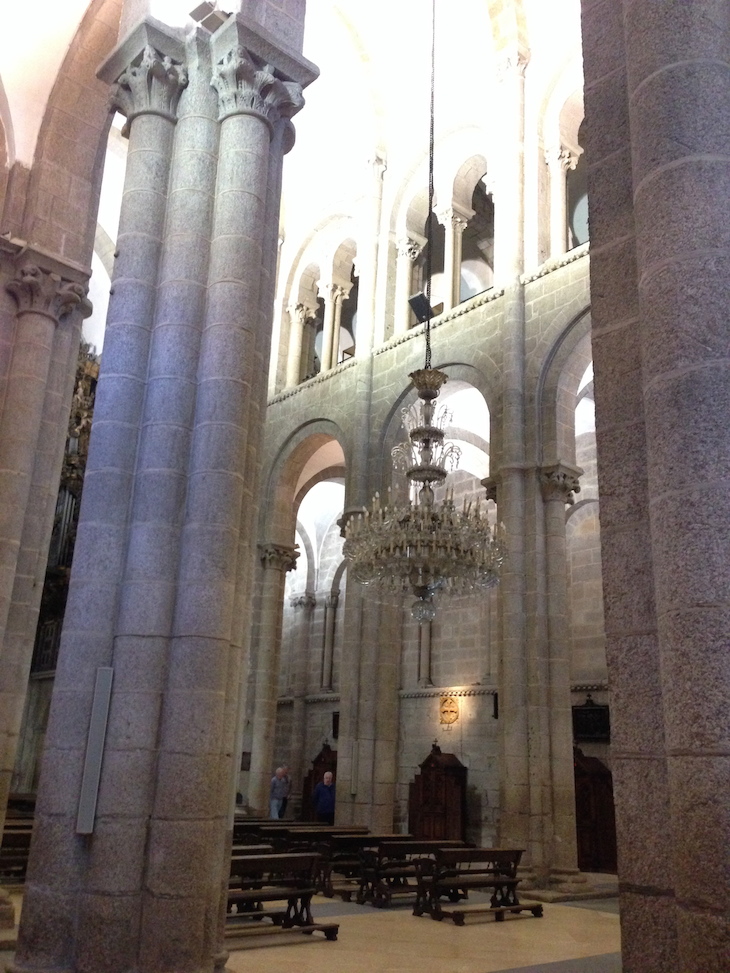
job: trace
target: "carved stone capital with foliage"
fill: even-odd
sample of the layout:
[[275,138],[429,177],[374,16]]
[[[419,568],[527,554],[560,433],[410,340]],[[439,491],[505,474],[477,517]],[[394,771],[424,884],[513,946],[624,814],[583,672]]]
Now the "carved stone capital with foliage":
[[187,68],[170,57],[162,54],[150,45],[146,45],[140,54],[120,76],[110,92],[110,106],[127,117],[127,125],[123,134],[127,134],[126,128],[135,117],[142,114],[154,114],[176,122],[177,105],[181,94],[188,82]]
[[296,569],[296,561],[299,556],[298,548],[283,545],[269,544],[260,544],[258,546],[261,563],[265,569],[270,568],[284,572],[290,571]]
[[215,66],[211,83],[219,97],[219,120],[238,114],[253,114],[265,121],[273,133],[274,126],[282,119],[289,119],[303,107],[302,86],[295,82],[281,80],[276,76],[274,67],[269,64],[261,64],[241,45],[226,54]]
[[294,596],[290,600],[290,606],[296,609],[303,609],[306,611],[312,611],[316,606],[316,596],[310,592],[307,592]]
[[579,476],[584,472],[580,469],[562,464],[558,464],[543,468],[540,472],[540,485],[544,501],[558,501],[570,505],[574,503],[574,493],[580,492]]
[[400,257],[406,257],[413,262],[415,261],[422,252],[423,248],[417,241],[409,238],[403,238],[397,242],[397,252]]
[[44,270],[35,264],[27,263],[20,268],[16,276],[6,284],[6,290],[13,295],[17,303],[19,313],[28,312],[43,314],[58,321],[86,300],[86,289],[79,283],[63,279],[60,275]]

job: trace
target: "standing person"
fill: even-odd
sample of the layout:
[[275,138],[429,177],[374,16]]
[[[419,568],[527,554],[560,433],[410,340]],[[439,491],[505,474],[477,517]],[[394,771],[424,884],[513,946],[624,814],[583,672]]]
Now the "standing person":
[[279,819],[284,818],[290,794],[291,794],[291,779],[289,771],[290,769],[286,764],[281,768],[283,773],[283,778],[287,783],[287,791],[285,795],[282,799],[279,811]]
[[333,780],[333,774],[327,770],[324,775],[323,781],[317,784],[314,790],[312,799],[317,821],[332,825],[334,824],[335,802],[335,786]]
[[288,796],[289,788],[290,784],[285,776],[283,766],[276,769],[274,777],[271,779],[270,790],[270,819],[279,820],[282,801]]

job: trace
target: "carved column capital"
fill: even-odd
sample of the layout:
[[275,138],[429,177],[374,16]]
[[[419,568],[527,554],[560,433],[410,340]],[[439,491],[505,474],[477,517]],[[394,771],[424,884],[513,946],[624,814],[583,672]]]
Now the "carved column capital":
[[497,79],[500,83],[508,80],[510,76],[524,77],[527,66],[529,62],[529,52],[522,50],[512,50],[514,51],[504,52],[498,58],[496,70]]
[[336,610],[339,602],[339,592],[333,592],[326,596],[325,600],[325,604],[328,609]]
[[284,545],[270,544],[259,544],[258,547],[260,559],[264,568],[272,568],[279,571],[286,572],[296,569],[296,561],[299,556],[299,552],[296,546],[294,547]]
[[423,245],[410,238],[406,237],[401,239],[397,242],[397,252],[399,257],[406,257],[413,262],[416,260],[423,250]]
[[584,470],[563,464],[558,464],[549,467],[545,467],[540,470],[540,485],[544,501],[559,501],[569,505],[574,503],[574,493],[580,492],[579,478]]
[[316,309],[300,302],[288,305],[287,310],[291,323],[295,323],[303,326],[316,315]]
[[303,107],[302,87],[299,83],[281,80],[276,76],[274,67],[270,64],[263,64],[240,45],[231,50],[215,65],[211,84],[218,94],[219,104],[219,120],[238,114],[252,114],[264,120],[273,132],[273,127],[282,119],[289,119]]
[[448,206],[436,212],[437,219],[442,226],[447,227],[450,225],[455,232],[462,233],[468,225],[470,216],[453,206]]
[[290,602],[290,606],[295,609],[301,608],[310,613],[315,608],[317,603],[315,595],[310,592],[306,592],[291,597]]
[[18,305],[19,312],[31,312],[43,314],[53,318],[57,321],[69,313],[83,302],[86,306],[86,290],[81,284],[64,279],[60,275],[43,270],[36,264],[29,263],[22,266],[15,277],[6,284],[6,290],[13,295]]
[[154,114],[175,122],[179,98],[188,81],[187,69],[179,62],[161,53],[150,45],[145,45],[141,52],[119,77],[110,90],[110,106],[127,117],[127,126],[137,116],[143,114]]
[[485,488],[486,498],[489,501],[497,502],[497,479],[489,477],[481,480],[481,485]]
[[565,146],[561,145],[552,145],[545,148],[545,161],[548,166],[558,165],[563,172],[576,169],[580,154]]

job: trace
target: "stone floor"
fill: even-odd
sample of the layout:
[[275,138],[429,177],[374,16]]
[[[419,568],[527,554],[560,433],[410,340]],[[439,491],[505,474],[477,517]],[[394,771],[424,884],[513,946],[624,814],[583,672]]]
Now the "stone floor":
[[[426,917],[413,917],[410,903],[406,901],[383,910],[316,897],[312,906],[315,920],[340,921],[339,940],[329,943],[319,933],[309,937],[296,933],[278,933],[231,941],[227,969],[233,973],[363,973],[545,973],[621,973],[619,917],[617,899],[605,898],[545,904],[543,918],[536,919],[529,914],[509,915],[499,924],[491,916],[470,918],[462,928],[448,921],[437,923]],[[12,959],[14,930],[0,931],[0,970]],[[18,913],[21,897],[13,895]]]

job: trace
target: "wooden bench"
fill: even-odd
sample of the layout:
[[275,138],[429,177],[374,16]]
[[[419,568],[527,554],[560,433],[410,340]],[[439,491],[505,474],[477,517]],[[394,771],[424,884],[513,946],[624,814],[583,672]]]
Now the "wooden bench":
[[315,847],[321,857],[316,889],[323,895],[330,898],[339,895],[343,901],[350,902],[353,894],[357,893],[359,889],[363,862],[363,853],[365,849],[377,849],[381,842],[408,840],[410,835],[388,833],[376,834],[334,834],[319,841]]
[[314,923],[311,912],[311,898],[315,891],[315,878],[319,855],[315,853],[240,855],[234,861],[235,875],[229,884],[227,904],[227,926],[252,926],[264,919],[270,919],[274,925],[286,929],[295,928],[304,933],[323,932],[328,940],[336,940],[339,927],[338,923]]
[[434,855],[436,851],[442,848],[463,847],[463,841],[422,840],[407,839],[381,842],[376,849],[363,848],[362,855],[360,886],[355,900],[360,904],[369,900],[373,906],[380,908],[389,905],[394,895],[417,894],[416,860]]
[[[437,921],[450,917],[456,925],[463,925],[467,915],[478,913],[494,913],[496,921],[503,921],[505,912],[530,911],[534,917],[542,917],[544,907],[539,903],[520,902],[517,893],[517,870],[523,850],[473,848],[443,849],[437,851],[431,859],[422,858],[415,863],[418,887],[414,916],[428,914]],[[470,891],[488,891],[492,893],[489,905],[463,907],[458,909],[444,910],[441,903],[443,897],[454,903],[467,898]]]
[[26,874],[33,828],[33,819],[25,817],[19,818],[6,818],[0,846],[0,876],[3,881],[23,882]]

